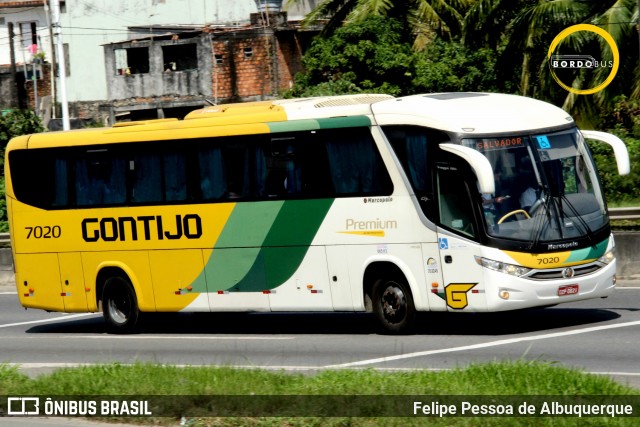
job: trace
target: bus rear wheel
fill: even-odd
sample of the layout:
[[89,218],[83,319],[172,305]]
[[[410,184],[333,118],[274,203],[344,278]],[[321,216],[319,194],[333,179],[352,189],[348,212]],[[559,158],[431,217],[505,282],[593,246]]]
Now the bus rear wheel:
[[120,276],[109,277],[105,282],[102,296],[103,314],[108,332],[113,333],[129,333],[133,331],[138,321],[140,314],[134,289],[131,283],[127,278]]
[[383,332],[395,334],[405,333],[409,331],[415,318],[415,308],[408,285],[403,280],[393,279],[384,279],[376,282],[373,288],[373,311],[383,330]]

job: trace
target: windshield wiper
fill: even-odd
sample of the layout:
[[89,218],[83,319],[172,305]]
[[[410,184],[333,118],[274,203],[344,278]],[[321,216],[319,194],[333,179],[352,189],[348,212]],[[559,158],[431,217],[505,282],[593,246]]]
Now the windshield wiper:
[[573,215],[578,221],[582,225],[583,229],[579,231],[581,231],[586,235],[588,239],[590,244],[594,245],[592,231],[587,223],[581,215],[580,215],[575,207],[568,199],[563,193],[560,197],[560,202],[561,206],[565,203]]
[[547,222],[544,221],[544,215],[536,215],[536,220],[534,223],[533,234],[533,238],[531,244],[529,248],[530,250],[534,248],[538,245],[541,238],[545,223],[551,223],[551,216],[549,206],[550,195],[546,188],[543,188],[544,194],[544,198],[542,204],[538,209],[544,209],[546,216]]

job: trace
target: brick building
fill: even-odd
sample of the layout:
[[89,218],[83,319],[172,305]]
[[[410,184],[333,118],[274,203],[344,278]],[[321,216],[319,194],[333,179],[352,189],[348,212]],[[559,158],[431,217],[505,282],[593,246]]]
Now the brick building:
[[[60,0],[60,26],[62,30],[62,53],[59,59],[54,45],[57,40],[52,34],[50,1],[0,0],[0,109],[17,108],[34,108],[32,83],[22,70],[30,66],[38,54],[47,63],[65,64],[65,92],[71,117],[103,121],[172,115],[179,116],[186,111],[214,102],[225,102],[229,100],[262,99],[287,88],[293,76],[299,69],[301,52],[311,33],[299,29],[282,14],[276,13],[282,5],[282,0],[157,0],[142,2],[126,0],[93,1],[77,0]],[[298,22],[316,5],[316,0],[306,0],[285,7],[291,20]],[[42,100],[47,84],[55,83],[48,94],[59,103],[61,77],[38,79],[38,99]],[[60,117],[59,104],[56,116]]]
[[272,14],[252,14],[250,23],[242,26],[211,26],[200,29],[153,28],[156,35],[104,45],[108,95],[109,102],[99,107],[112,123],[121,120],[136,120],[171,117],[181,117],[191,110],[207,105],[233,102],[262,100],[276,97],[291,87],[296,73],[302,71],[302,55],[311,38],[318,31],[304,30],[286,21],[286,12]]

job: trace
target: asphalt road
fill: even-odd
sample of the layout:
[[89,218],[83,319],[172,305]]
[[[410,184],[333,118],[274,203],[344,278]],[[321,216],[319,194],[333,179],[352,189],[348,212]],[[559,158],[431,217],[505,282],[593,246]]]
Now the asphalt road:
[[119,336],[106,334],[101,314],[61,314],[21,308],[14,293],[0,293],[0,361],[19,365],[27,374],[34,375],[63,366],[111,362],[130,363],[143,361],[183,365],[220,365],[311,372],[324,369],[363,368],[394,369],[448,369],[483,361],[524,359],[552,361],[594,373],[610,375],[621,382],[640,387],[640,347],[637,342],[640,325],[640,287],[623,287],[608,298],[511,313],[465,314],[428,313],[420,315],[415,335],[399,336],[377,335],[373,318],[365,314],[177,314],[155,315],[142,325],[138,334]]
[[[438,370],[464,366],[474,362],[523,359],[548,361],[611,377],[624,384],[640,388],[640,347],[637,342],[640,325],[640,288],[629,282],[608,298],[511,313],[477,314],[428,313],[421,315],[414,335],[388,336],[376,334],[374,319],[367,314],[173,314],[153,316],[144,323],[137,334],[120,336],[106,334],[101,314],[63,314],[22,309],[12,288],[0,288],[0,362],[18,365],[26,373],[33,376],[65,366],[109,362],[131,363],[141,361],[182,365],[219,365],[270,369],[312,373],[324,369],[345,369],[374,368],[387,370],[432,369]],[[0,426],[56,427],[65,425],[96,426],[92,421],[76,419],[29,419],[0,418]]]

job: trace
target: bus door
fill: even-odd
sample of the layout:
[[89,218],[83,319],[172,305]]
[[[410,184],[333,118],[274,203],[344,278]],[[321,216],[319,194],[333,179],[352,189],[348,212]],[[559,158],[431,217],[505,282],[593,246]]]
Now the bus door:
[[471,172],[463,166],[448,163],[436,164],[437,176],[437,190],[439,215],[438,240],[440,255],[440,262],[444,287],[438,291],[440,296],[444,299],[449,311],[462,311],[469,308],[475,311],[486,311],[486,302],[482,280],[482,267],[476,263],[474,256],[479,254],[478,231],[478,222],[474,213],[473,197],[480,197],[479,193],[475,187],[475,181],[471,177]]

